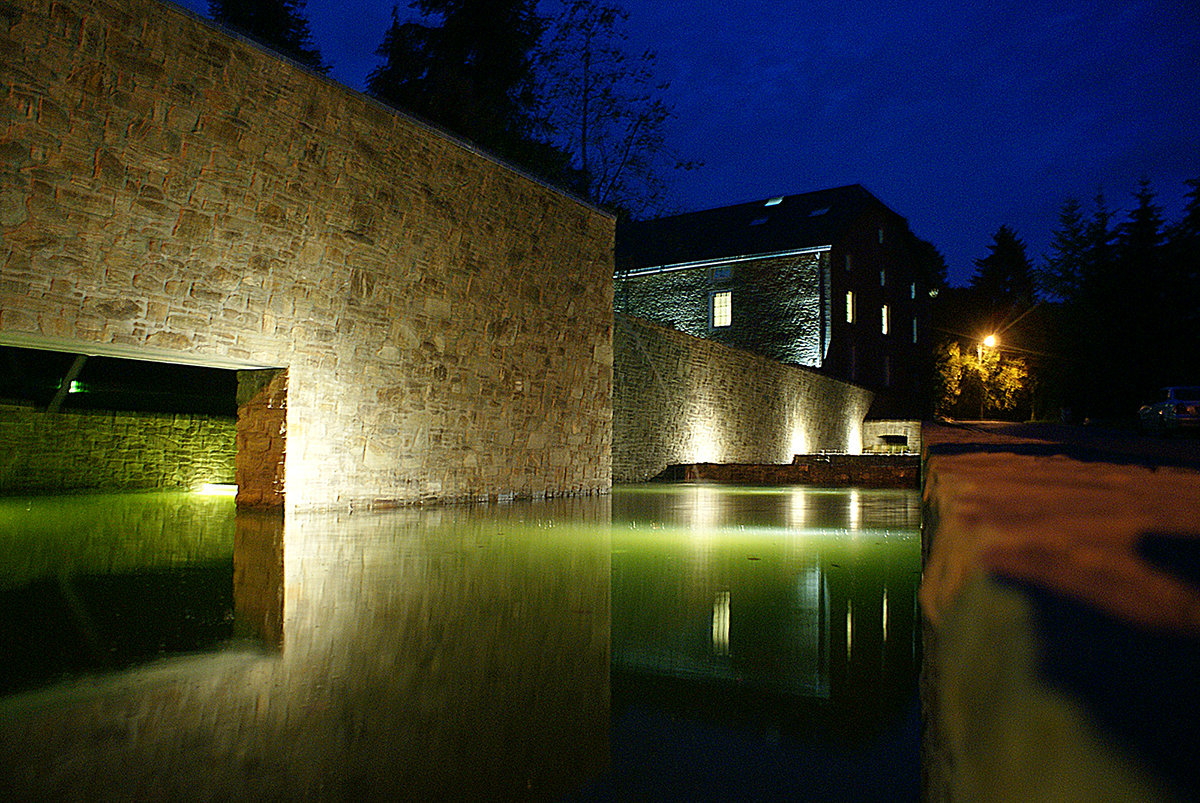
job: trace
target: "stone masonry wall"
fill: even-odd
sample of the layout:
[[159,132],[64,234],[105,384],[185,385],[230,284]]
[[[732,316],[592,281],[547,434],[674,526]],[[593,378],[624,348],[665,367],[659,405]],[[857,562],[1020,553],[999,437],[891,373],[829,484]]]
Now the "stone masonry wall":
[[262,371],[258,372],[239,372],[236,472],[237,486],[237,503],[239,507],[269,508],[284,507],[285,501],[287,420],[287,372]]
[[615,352],[613,477],[615,482],[636,482],[655,477],[669,465],[705,463],[791,463],[794,455],[828,451],[859,452],[861,425],[873,397],[869,391],[804,368],[788,366],[708,340],[695,338],[636,318],[617,316],[614,331]]
[[200,416],[115,412],[65,412],[49,413],[25,407],[5,406],[0,407],[0,493],[53,492],[87,490],[135,490],[193,487],[201,483],[230,483],[234,482],[235,420]]
[[287,505],[312,508],[513,495],[533,496],[602,491],[610,486],[613,219],[431,128],[155,0],[0,0],[0,341],[49,342],[60,348],[173,354],[225,367],[288,368]]

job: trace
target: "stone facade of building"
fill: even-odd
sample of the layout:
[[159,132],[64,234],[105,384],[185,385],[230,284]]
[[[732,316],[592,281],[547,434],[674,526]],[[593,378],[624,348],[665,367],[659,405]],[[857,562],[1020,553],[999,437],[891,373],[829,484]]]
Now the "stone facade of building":
[[286,504],[326,507],[604,491],[611,483],[613,218],[420,123],[155,0],[27,2],[0,7],[0,321],[0,343],[123,356],[178,359],[223,367],[288,368]]
[[657,476],[669,465],[704,463],[760,463],[791,464],[794,455],[827,451],[858,452],[861,448],[861,425],[873,399],[870,391],[805,368],[786,365],[706,339],[700,339],[639,319],[617,315],[614,328],[615,355],[613,477],[616,482],[637,482]]
[[818,368],[830,376],[867,387],[875,393],[872,418],[916,418],[923,413],[928,346],[929,290],[916,264],[915,239],[905,219],[857,184],[620,225],[617,244],[616,310],[790,364]]

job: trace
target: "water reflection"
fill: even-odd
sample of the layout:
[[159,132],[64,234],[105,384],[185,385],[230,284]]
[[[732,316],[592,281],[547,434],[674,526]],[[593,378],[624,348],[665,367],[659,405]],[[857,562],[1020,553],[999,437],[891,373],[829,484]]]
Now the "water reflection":
[[[547,800],[604,777],[612,744],[637,741],[611,718],[635,704],[661,705],[691,715],[741,718],[759,727],[823,727],[834,711],[841,731],[869,728],[914,687],[914,597],[919,556],[917,499],[906,491],[729,490],[713,486],[646,486],[617,490],[611,497],[364,514],[236,515],[230,500],[180,494],[0,501],[0,576],[8,628],[0,638],[0,658],[8,669],[21,664],[20,652],[51,655],[68,648],[105,658],[35,667],[5,693],[38,688],[0,700],[0,779],[41,798],[360,800]],[[120,619],[151,635],[152,647],[122,651]],[[66,625],[52,623],[54,606],[68,610]],[[39,638],[22,643],[16,621]],[[91,586],[119,581],[105,597]],[[191,640],[162,638],[164,632],[192,633]]]
[[[375,515],[233,516],[231,506],[215,517],[230,527],[224,589],[236,591],[224,649],[160,659],[123,672],[85,675],[0,702],[0,785],[39,798],[205,799],[334,800],[551,800],[601,774],[609,761],[610,499],[601,498],[541,504],[397,511]],[[65,548],[39,559],[50,575],[80,563]],[[108,537],[114,555],[124,554],[125,537]],[[230,640],[234,629],[256,641]],[[118,560],[124,572],[135,564]]]
[[920,570],[919,503],[916,493],[884,490],[736,489],[700,485],[667,487],[642,486],[613,496],[613,662],[616,682],[632,697],[659,695],[695,714],[719,696],[744,719],[771,728],[810,730],[819,725],[834,733],[868,735],[885,726],[912,694],[919,665],[916,596]]

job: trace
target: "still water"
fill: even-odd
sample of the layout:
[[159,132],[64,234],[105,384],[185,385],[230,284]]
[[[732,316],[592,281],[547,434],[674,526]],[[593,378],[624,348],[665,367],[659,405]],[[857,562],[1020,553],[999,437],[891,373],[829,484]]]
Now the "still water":
[[354,514],[237,515],[231,500],[182,493],[0,499],[0,783],[29,798],[327,800],[915,800],[918,774],[915,695],[919,653],[915,596],[920,572],[919,501],[915,492],[816,488],[739,489],[707,485],[618,487],[610,497]]

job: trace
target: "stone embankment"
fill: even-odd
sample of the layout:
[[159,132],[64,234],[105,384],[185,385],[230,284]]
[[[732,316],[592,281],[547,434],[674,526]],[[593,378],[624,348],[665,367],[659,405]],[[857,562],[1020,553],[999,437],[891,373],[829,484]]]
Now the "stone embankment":
[[927,426],[924,431],[924,574],[920,598],[926,620],[922,680],[925,801],[1148,801],[1195,800],[1200,778],[1195,758],[1200,739],[1200,694],[1194,680],[1200,669],[1200,441],[1173,442],[1054,426],[982,425],[970,427]]

